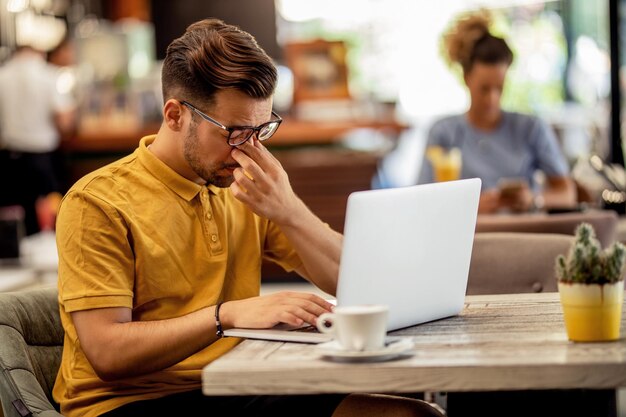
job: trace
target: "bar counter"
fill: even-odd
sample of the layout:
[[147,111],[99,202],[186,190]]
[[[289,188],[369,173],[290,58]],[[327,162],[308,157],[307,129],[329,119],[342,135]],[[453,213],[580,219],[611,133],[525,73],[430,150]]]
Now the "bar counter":
[[[278,130],[271,140],[271,146],[327,145],[335,143],[342,138],[345,134],[354,129],[367,128],[384,131],[396,136],[409,127],[404,124],[392,119],[387,120],[371,119],[323,122],[307,121],[286,117]],[[108,152],[125,152],[135,149],[141,137],[151,134],[155,134],[159,128],[159,123],[136,128],[123,129],[124,128],[83,131],[71,138],[64,141],[61,147],[67,152],[89,153]]]

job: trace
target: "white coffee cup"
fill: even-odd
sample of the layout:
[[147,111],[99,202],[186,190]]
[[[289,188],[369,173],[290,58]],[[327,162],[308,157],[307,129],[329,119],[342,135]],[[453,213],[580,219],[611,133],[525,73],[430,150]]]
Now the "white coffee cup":
[[356,305],[352,306],[343,306],[335,307],[332,313],[325,313],[319,316],[317,320],[317,327],[320,332],[331,334],[343,349],[353,351],[363,351],[380,349],[384,347],[387,328],[388,307],[384,305]]

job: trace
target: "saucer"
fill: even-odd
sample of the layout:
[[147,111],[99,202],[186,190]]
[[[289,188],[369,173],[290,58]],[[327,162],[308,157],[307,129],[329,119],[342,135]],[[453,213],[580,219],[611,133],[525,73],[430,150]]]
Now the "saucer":
[[386,346],[375,350],[360,351],[346,350],[335,340],[317,345],[315,349],[325,358],[341,361],[357,362],[362,361],[380,361],[389,360],[403,354],[408,354],[414,345],[410,338],[402,338],[398,339],[387,341]]

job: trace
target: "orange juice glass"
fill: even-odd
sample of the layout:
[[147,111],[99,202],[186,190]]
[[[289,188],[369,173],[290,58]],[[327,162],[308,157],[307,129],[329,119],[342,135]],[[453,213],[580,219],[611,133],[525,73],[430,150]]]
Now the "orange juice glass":
[[446,149],[439,146],[432,146],[427,149],[427,157],[431,163],[433,168],[434,180],[438,182],[457,180],[460,178],[462,165],[461,153],[459,148]]

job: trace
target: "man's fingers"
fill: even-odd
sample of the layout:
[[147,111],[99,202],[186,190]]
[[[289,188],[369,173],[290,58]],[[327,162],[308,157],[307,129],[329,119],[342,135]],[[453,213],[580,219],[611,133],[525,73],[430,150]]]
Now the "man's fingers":
[[247,190],[254,186],[254,181],[253,177],[249,174],[242,168],[237,168],[232,172],[236,182],[245,189]]
[[248,198],[250,202],[255,202],[260,205],[262,205],[265,194],[266,186],[250,179],[249,175],[246,174],[245,170],[241,168],[237,168],[233,173],[235,179],[235,183],[246,193]]
[[230,185],[230,189],[234,197],[245,204],[249,205],[252,201],[252,199],[248,196],[247,192],[248,191],[243,188],[235,181]]
[[254,181],[254,177],[250,174],[244,169],[242,169],[244,174],[245,174],[246,177],[252,181]]
[[285,292],[276,294],[283,299],[278,304],[293,305],[297,306],[311,314],[318,316],[321,314],[332,311],[333,305],[322,298],[314,294],[297,292]]
[[247,175],[250,179],[257,180],[261,179],[264,171],[258,164],[254,159],[244,152],[238,149],[234,149],[231,153],[232,156],[246,172]]
[[255,146],[261,150],[261,152],[273,161],[279,165],[282,166],[282,165],[278,159],[271,153],[263,143],[257,140],[256,142],[255,140],[254,146]]
[[[300,326],[304,323],[308,323],[312,325],[316,324],[317,318],[320,315],[313,314],[305,309],[298,306],[290,306],[284,310],[281,316],[281,321],[288,324]],[[283,321],[284,320],[289,320],[291,321]]]
[[314,294],[298,292],[289,292],[287,291],[234,302],[233,306],[239,307],[236,313],[237,327],[259,328],[270,327],[279,323],[284,323],[294,326],[299,326],[304,323],[315,324],[319,315],[331,311],[333,306],[322,298]]
[[236,147],[237,150],[244,153],[251,159],[260,166],[263,171],[267,171],[271,169],[275,159],[273,155],[258,141],[255,140],[255,144],[253,145],[248,141],[243,144]]

